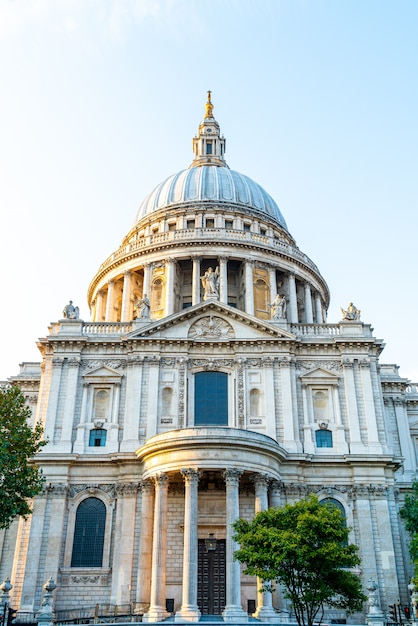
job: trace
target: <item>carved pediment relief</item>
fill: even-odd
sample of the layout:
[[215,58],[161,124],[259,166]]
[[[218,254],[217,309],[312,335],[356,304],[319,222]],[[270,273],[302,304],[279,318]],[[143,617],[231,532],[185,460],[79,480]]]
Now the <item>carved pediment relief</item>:
[[299,376],[301,381],[306,384],[317,384],[338,385],[339,375],[322,367],[318,367],[311,370]]
[[217,339],[224,340],[228,340],[235,337],[234,331],[231,325],[225,320],[217,316],[209,315],[199,319],[190,326],[188,337],[197,340]]
[[111,383],[119,382],[122,377],[121,373],[107,366],[101,365],[103,366],[99,366],[95,367],[83,375],[83,379],[88,383],[113,382]]

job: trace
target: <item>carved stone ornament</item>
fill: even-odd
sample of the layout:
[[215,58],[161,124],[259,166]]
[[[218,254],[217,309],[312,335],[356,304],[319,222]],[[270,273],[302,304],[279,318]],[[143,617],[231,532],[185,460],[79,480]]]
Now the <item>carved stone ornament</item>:
[[213,339],[220,340],[229,340],[235,336],[232,326],[227,322],[221,318],[210,315],[211,316],[206,316],[198,320],[190,327],[188,335],[191,338],[195,340],[209,340]]

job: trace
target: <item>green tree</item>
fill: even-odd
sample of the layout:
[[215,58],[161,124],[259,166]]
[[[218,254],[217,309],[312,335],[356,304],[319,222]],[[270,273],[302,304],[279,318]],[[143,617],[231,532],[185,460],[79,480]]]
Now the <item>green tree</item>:
[[349,530],[338,507],[331,504],[322,505],[314,494],[307,498],[280,508],[274,508],[258,513],[251,522],[241,519],[234,523],[234,537],[241,547],[235,553],[235,558],[246,565],[245,573],[260,577],[265,591],[273,590],[275,582],[282,584],[284,594],[292,603],[297,621],[300,626],[311,626],[315,621],[321,624],[326,606],[342,609],[349,613],[362,610],[363,603],[367,598],[362,592],[360,578],[348,569],[360,565],[357,546],[348,543]]
[[411,540],[409,548],[411,558],[414,564],[414,583],[417,588],[418,578],[418,481],[415,481],[412,486],[412,492],[405,495],[404,506],[400,509],[400,517],[404,520],[405,526],[411,537]]
[[0,388],[0,528],[7,528],[16,516],[26,517],[32,511],[27,501],[41,491],[44,480],[41,472],[32,460],[34,456],[46,442],[41,440],[43,432],[42,426],[38,424],[32,429],[28,423],[31,417],[31,411],[25,404],[24,396],[17,386]]

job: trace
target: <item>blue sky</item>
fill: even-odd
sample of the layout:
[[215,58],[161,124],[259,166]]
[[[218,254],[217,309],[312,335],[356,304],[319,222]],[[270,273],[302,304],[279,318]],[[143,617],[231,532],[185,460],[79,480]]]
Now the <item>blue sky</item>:
[[341,309],[352,300],[362,311],[362,317],[387,344],[381,362],[398,363],[402,375],[418,382],[417,280],[418,132],[418,3],[414,0],[160,0],[0,0],[0,213],[1,329],[0,380],[17,373],[20,361],[40,360],[35,340],[47,334],[48,323],[60,319],[63,306],[72,298],[85,320],[90,319],[86,299],[88,285],[100,264],[118,245],[131,226],[139,203],[160,181],[192,162],[191,140],[202,117],[207,90],[211,88],[215,114],[227,139],[227,163],[257,181],[275,198],[299,247],[316,263],[332,291],[328,321],[339,322]]

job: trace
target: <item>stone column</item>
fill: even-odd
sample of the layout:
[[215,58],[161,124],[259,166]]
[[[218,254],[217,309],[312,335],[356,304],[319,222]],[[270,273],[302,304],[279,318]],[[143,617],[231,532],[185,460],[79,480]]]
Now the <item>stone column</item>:
[[270,508],[280,508],[282,505],[282,485],[279,480],[273,479],[270,484]]
[[149,297],[150,293],[151,271],[152,268],[150,263],[145,263],[143,267],[144,276],[143,281],[143,291],[142,295],[143,295],[147,294]]
[[201,283],[200,276],[200,264],[201,258],[197,256],[192,259],[193,264],[192,275],[192,305],[200,303],[200,287]]
[[270,292],[270,302],[273,302],[277,294],[277,285],[276,274],[276,270],[277,269],[273,268],[269,271]]
[[289,321],[292,323],[298,323],[298,314],[297,301],[296,284],[295,275],[290,273],[288,277],[289,287]]
[[124,322],[130,321],[132,319],[131,300],[131,271],[128,270],[124,272],[123,292],[122,301],[121,321]]
[[168,316],[174,313],[174,259],[169,259],[165,261],[166,275],[166,292],[165,315]]
[[313,315],[312,302],[311,289],[309,284],[305,283],[304,287],[305,293],[305,315],[306,323],[313,323]]
[[44,425],[44,437],[49,439],[51,445],[54,439],[55,425],[57,413],[58,401],[59,394],[61,389],[62,375],[64,360],[62,357],[53,357],[51,361],[47,362],[48,369],[51,369],[50,374],[50,382],[49,393],[47,397],[48,401]]
[[[277,617],[272,605],[272,592],[264,592],[261,590],[262,584],[262,580],[258,578],[257,581],[257,608],[254,617],[263,621],[277,620]],[[255,514],[265,510],[268,508],[268,493],[269,477],[265,474],[259,474],[254,477],[255,493]]]
[[154,477],[155,489],[154,523],[153,532],[152,566],[151,581],[150,606],[147,614],[144,616],[143,621],[148,622],[159,622],[170,616],[165,607],[166,588],[166,570],[167,538],[166,534],[167,530],[168,482],[168,475],[163,472]]
[[104,317],[103,311],[104,305],[104,294],[103,290],[99,290],[97,293],[96,311],[95,316],[95,320],[92,320],[98,322],[102,322]]
[[139,554],[139,562],[136,597],[137,604],[145,606],[141,606],[137,609],[142,612],[150,605],[151,587],[152,546],[153,533],[154,483],[150,480],[145,480],[141,482],[141,490],[142,494],[141,503],[141,516]]
[[114,287],[115,285],[114,280],[109,280],[108,285],[107,297],[106,306],[105,321],[110,322],[114,321],[114,315],[113,317],[114,310],[113,306],[114,302]]
[[220,293],[220,301],[228,305],[228,300],[227,267],[227,257],[220,257],[219,260],[220,282],[219,281]]
[[184,527],[183,570],[182,593],[182,605],[180,610],[175,614],[175,622],[195,622],[199,621],[200,611],[197,605],[198,549],[198,484],[200,473],[198,470],[191,468],[184,468],[180,470],[185,482],[185,504]]
[[315,305],[316,319],[316,323],[321,324],[323,323],[323,314],[322,309],[321,296],[319,292],[318,291],[315,295]]
[[239,480],[242,472],[234,468],[224,470],[224,476],[226,487],[226,605],[222,615],[225,621],[229,622],[242,623],[248,621],[248,615],[242,610],[240,597],[241,595],[240,582],[240,565],[238,561],[234,560],[234,551],[238,549],[238,544],[233,539],[233,532],[232,525],[239,517]]
[[254,315],[254,300],[253,277],[253,262],[246,259],[245,264],[245,311],[251,315]]

